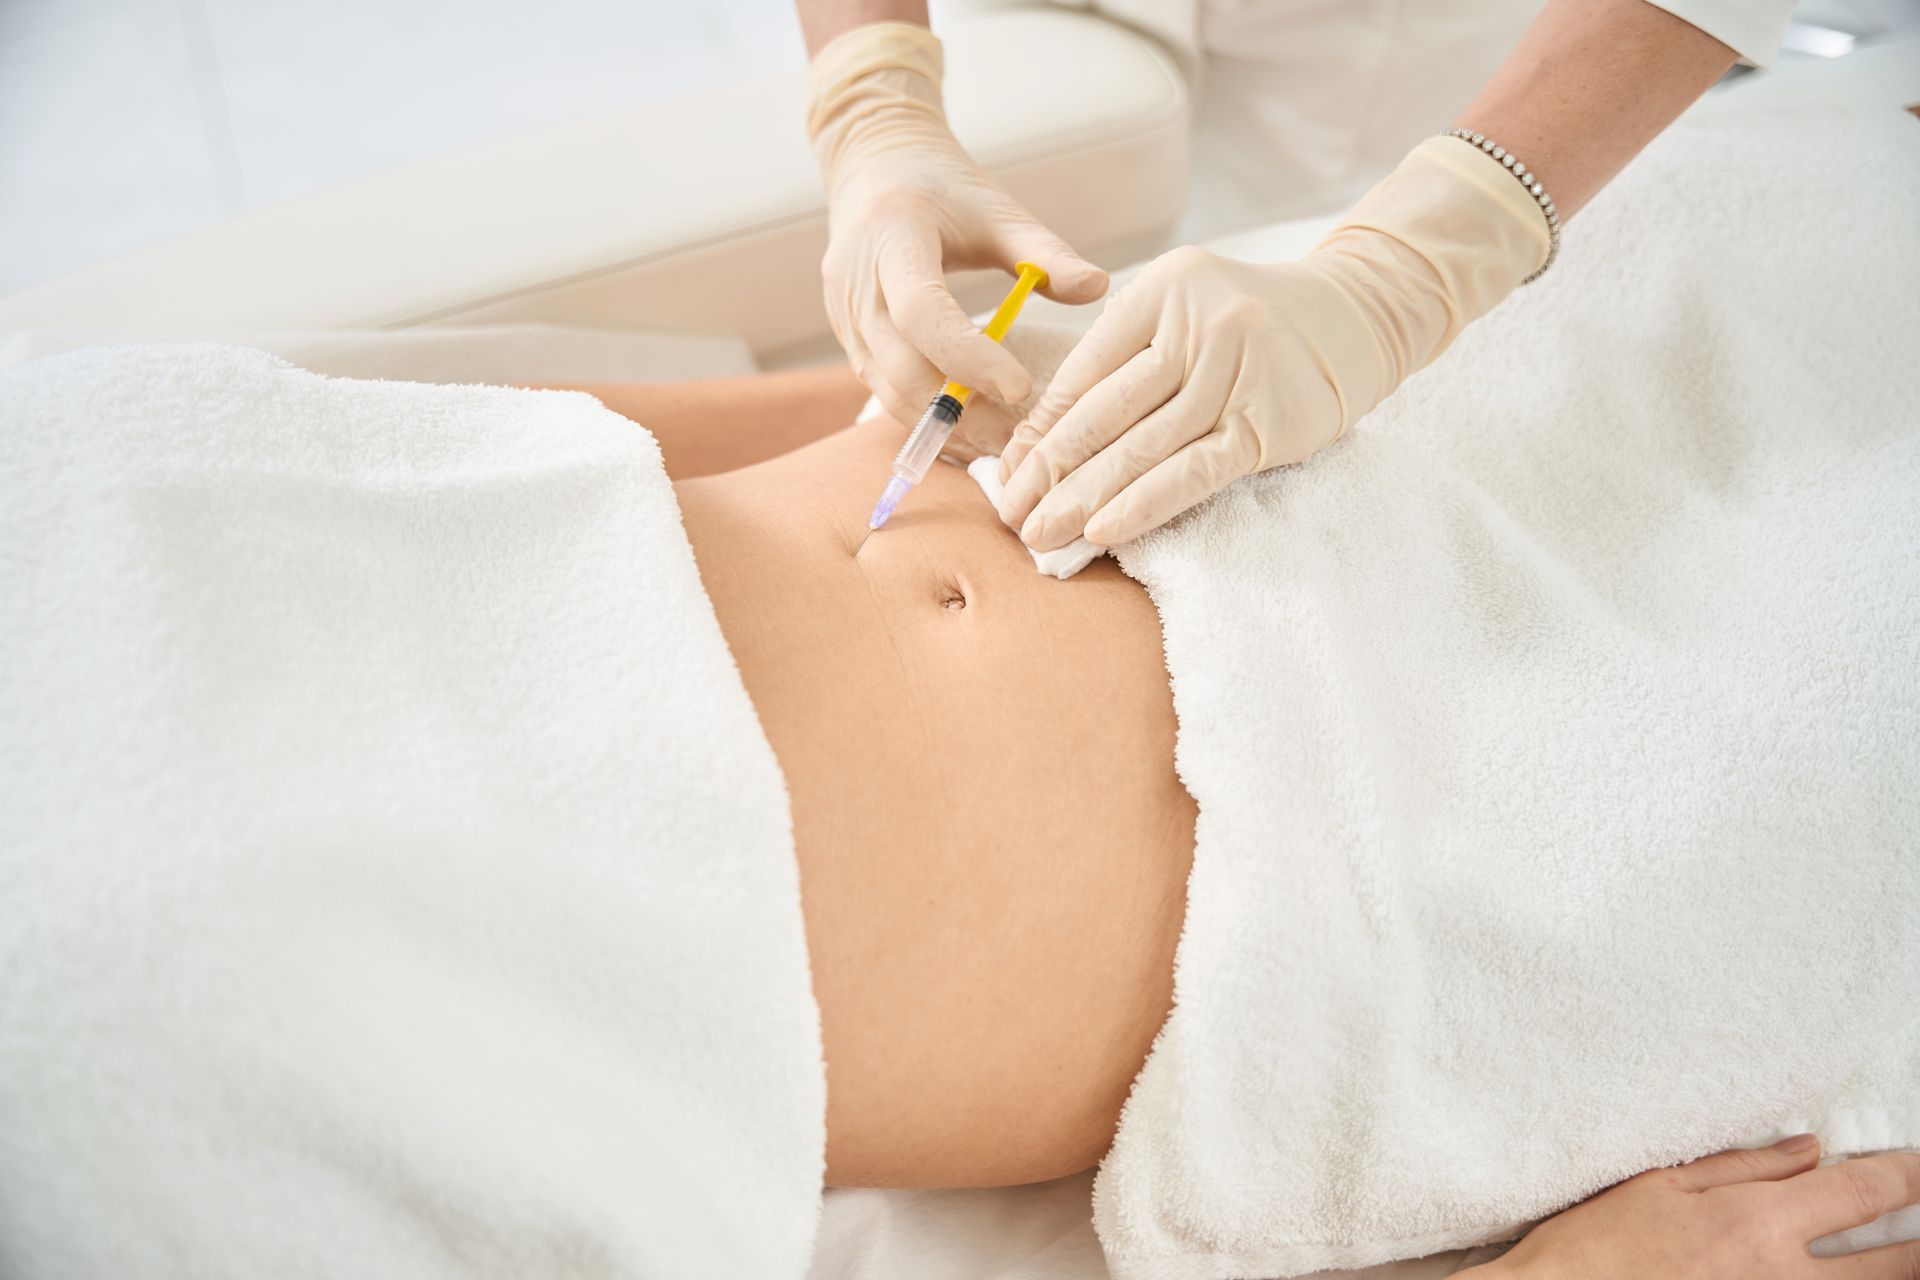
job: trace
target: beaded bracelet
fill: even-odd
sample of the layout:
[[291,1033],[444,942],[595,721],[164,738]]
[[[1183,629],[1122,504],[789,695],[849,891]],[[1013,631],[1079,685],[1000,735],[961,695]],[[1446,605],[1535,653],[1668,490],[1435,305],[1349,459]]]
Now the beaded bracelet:
[[1520,283],[1527,284],[1539,278],[1556,260],[1560,246],[1559,224],[1555,204],[1538,179],[1511,153],[1480,133],[1453,127],[1441,134],[1463,140],[1479,148],[1512,172],[1539,206],[1547,221],[1550,239],[1548,255],[1540,267]]

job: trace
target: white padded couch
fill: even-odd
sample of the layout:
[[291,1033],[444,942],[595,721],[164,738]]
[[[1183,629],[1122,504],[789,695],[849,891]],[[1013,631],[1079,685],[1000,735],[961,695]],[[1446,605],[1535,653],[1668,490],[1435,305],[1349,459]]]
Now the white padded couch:
[[[151,338],[258,336],[269,332],[543,324],[582,328],[738,335],[763,367],[831,353],[817,270],[826,237],[823,194],[804,138],[802,66],[670,100],[512,137],[411,168],[258,211],[0,298],[0,332]],[[1173,61],[1147,37],[1085,14],[1038,7],[977,15],[943,30],[948,47],[948,108],[956,131],[977,158],[1038,215],[1095,260],[1116,266],[1159,250],[1184,207],[1189,92]],[[992,284],[959,281],[968,304],[984,303]]]

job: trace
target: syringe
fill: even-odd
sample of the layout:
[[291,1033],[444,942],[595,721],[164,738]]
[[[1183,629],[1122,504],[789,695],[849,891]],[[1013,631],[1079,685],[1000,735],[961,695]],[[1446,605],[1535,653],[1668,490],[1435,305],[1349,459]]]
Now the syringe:
[[[928,407],[913,428],[891,466],[892,475],[869,518],[867,536],[884,525],[909,490],[921,481],[944,447],[973,391],[969,388],[949,380]],[[987,337],[997,342],[1004,338],[1032,290],[1047,285],[1047,273],[1032,262],[1017,262],[1018,279],[983,330]]]

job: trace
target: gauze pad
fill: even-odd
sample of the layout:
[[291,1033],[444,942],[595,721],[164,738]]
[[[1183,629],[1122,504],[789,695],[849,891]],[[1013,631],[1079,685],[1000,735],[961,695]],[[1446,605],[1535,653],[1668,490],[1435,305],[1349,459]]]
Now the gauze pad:
[[[1040,573],[1063,580],[1074,576],[1095,559],[1106,553],[1106,549],[1089,541],[1083,536],[1066,545],[1048,552],[1028,551]],[[999,457],[983,456],[967,464],[967,471],[997,510],[1003,488],[999,475]]]

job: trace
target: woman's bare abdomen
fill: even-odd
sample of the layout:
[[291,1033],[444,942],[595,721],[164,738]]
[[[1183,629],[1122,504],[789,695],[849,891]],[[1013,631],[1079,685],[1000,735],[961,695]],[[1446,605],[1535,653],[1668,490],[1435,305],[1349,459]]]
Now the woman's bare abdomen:
[[1195,812],[1173,769],[1174,721],[1156,614],[1144,591],[1105,560],[1065,583],[1042,577],[963,471],[937,465],[885,529],[852,555],[898,439],[895,428],[869,423],[754,467],[678,484],[684,521],[716,612],[789,786],[816,996],[821,1008],[828,1074],[828,1180],[839,1185],[995,1185],[1049,1178],[1090,1166],[1105,1152],[1127,1090],[1168,1010]]

